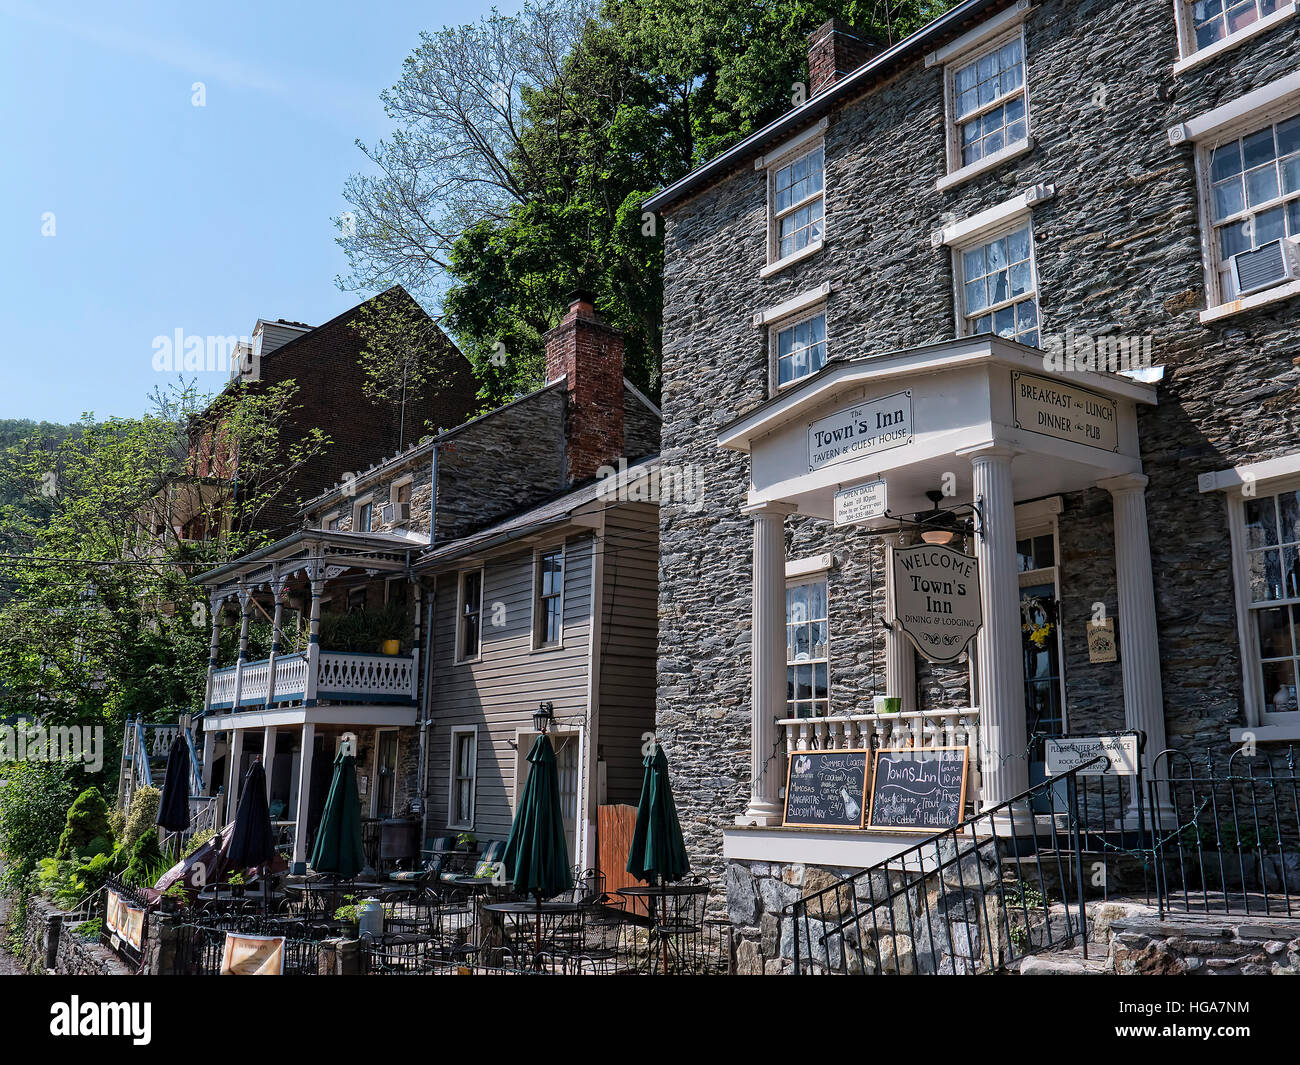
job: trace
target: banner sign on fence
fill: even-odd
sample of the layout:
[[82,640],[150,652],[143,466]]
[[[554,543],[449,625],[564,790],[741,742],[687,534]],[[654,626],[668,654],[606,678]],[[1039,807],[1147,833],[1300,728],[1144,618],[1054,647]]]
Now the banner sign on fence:
[[1132,776],[1138,773],[1138,738],[1136,734],[1124,734],[1072,737],[1049,737],[1045,739],[1045,759],[1047,775],[1057,775],[1067,772],[1104,754],[1109,760],[1082,771],[1079,776],[1121,775]]
[[220,975],[283,975],[285,937],[266,937],[226,933]]
[[106,905],[105,926],[110,935],[124,942],[137,951],[143,950],[145,912],[143,908],[131,906],[118,892],[108,889],[106,893]]

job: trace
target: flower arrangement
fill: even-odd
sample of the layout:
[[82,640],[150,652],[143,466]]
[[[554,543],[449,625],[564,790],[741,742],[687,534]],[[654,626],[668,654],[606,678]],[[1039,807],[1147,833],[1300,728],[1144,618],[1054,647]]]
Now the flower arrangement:
[[1046,603],[1035,597],[1028,597],[1021,600],[1022,630],[1029,642],[1033,643],[1038,650],[1043,650],[1056,630],[1053,618],[1055,604]]

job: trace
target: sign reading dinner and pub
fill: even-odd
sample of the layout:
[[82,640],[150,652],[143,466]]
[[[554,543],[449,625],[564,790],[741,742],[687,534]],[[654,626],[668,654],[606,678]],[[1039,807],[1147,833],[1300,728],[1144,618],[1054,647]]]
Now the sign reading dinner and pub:
[[951,663],[959,657],[982,625],[982,616],[978,561],[973,557],[943,546],[920,544],[894,549],[892,556],[893,571],[891,612],[893,619],[924,657],[934,662]]
[[1115,401],[1092,391],[1049,378],[1013,371],[1012,376],[1014,419],[1017,428],[1113,452],[1119,451],[1118,430],[1118,409]]
[[835,464],[909,444],[912,439],[912,409],[911,390],[869,400],[812,423],[808,431],[810,472]]

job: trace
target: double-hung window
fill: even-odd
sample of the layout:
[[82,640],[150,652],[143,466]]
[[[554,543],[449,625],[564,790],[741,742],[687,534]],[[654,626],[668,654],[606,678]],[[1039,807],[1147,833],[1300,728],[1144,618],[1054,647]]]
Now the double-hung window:
[[1031,226],[1026,218],[1013,229],[992,238],[980,236],[980,243],[955,249],[958,274],[958,315],[962,334],[969,335],[990,333],[1031,346],[1039,346],[1038,292]]
[[823,578],[788,583],[786,593],[787,673],[787,706],[789,717],[824,717],[829,715],[828,648],[828,621],[827,580]]
[[460,577],[460,587],[457,641],[457,660],[464,661],[476,659],[481,653],[481,626],[483,583],[483,571],[479,570],[463,572]]
[[1176,0],[1175,6],[1177,18],[1181,59],[1175,67],[1176,73],[1236,47],[1258,34],[1263,33],[1294,15],[1296,10],[1293,0]]
[[540,552],[536,557],[534,618],[534,647],[538,649],[559,646],[563,637],[563,596],[564,552],[562,547]]
[[1026,143],[1028,136],[1028,122],[1023,33],[1018,29],[1012,37],[1003,40],[974,58],[956,63],[950,70],[950,169],[955,170],[976,164],[1000,151]]
[[1226,303],[1257,288],[1285,280],[1286,256],[1295,252],[1278,243],[1289,238],[1300,238],[1300,114],[1218,144],[1208,154],[1210,195],[1209,212],[1213,229],[1214,277],[1218,287],[1218,303]]
[[474,826],[474,813],[477,753],[477,729],[473,727],[454,727],[451,731],[451,776],[449,787],[448,828],[469,829]]
[[772,330],[776,356],[777,387],[784,386],[818,371],[826,364],[826,316],[824,308],[813,315],[775,325]]
[[769,261],[774,262],[786,259],[817,245],[823,237],[824,221],[824,152],[821,144],[778,163],[769,170],[771,215],[770,222]]
[[354,510],[354,515],[352,531],[357,532],[368,532],[372,530],[373,524],[373,501],[368,499],[357,504]]
[[1300,493],[1290,491],[1244,499],[1244,518],[1248,613],[1248,636],[1257,650],[1263,715],[1294,713],[1297,709],[1297,669],[1300,664]]

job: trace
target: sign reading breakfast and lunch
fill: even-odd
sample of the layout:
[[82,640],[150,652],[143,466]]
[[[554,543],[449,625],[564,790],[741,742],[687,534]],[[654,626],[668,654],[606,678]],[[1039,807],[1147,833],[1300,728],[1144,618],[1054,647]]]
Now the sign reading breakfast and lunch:
[[808,431],[810,472],[835,464],[909,444],[912,439],[912,409],[911,390],[863,402],[812,423]]
[[893,572],[891,609],[894,621],[910,639],[920,654],[933,662],[950,663],[959,657],[981,626],[982,620],[978,562],[975,558],[943,546],[920,544],[892,551]]
[[1014,418],[1017,428],[1113,452],[1119,451],[1117,403],[1097,393],[1052,379],[1014,371],[1012,375]]

